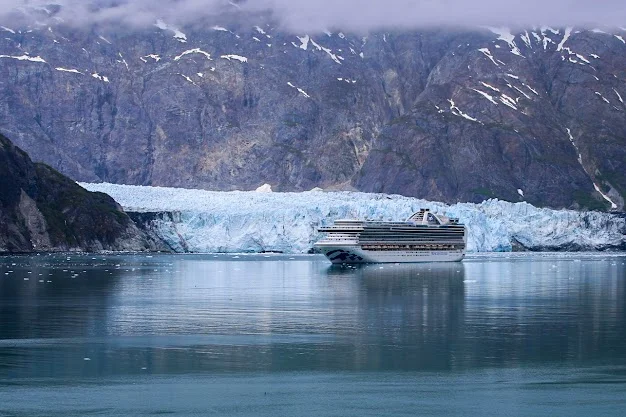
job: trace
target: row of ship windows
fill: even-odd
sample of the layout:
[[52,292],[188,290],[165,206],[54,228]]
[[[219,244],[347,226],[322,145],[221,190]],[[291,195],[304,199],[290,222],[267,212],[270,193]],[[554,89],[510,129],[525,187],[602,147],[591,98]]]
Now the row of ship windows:
[[457,245],[433,244],[431,245],[362,245],[362,250],[377,251],[409,250],[423,251],[442,250],[459,250],[463,249],[463,246]]

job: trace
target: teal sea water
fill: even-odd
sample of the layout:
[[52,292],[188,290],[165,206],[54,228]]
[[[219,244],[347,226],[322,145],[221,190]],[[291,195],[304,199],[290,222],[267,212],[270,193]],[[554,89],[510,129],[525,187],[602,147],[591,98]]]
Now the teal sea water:
[[626,415],[626,255],[601,254],[510,254],[474,256],[455,264],[371,265],[360,267],[332,267],[322,256],[245,255],[48,255],[0,257],[0,416],[141,416],[168,414],[186,416],[375,416],[384,415],[463,416],[471,415],[556,416]]

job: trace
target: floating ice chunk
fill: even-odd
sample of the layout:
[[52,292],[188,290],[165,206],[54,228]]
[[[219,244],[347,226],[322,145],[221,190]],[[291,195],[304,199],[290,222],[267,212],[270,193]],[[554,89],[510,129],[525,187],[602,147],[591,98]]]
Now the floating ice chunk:
[[221,58],[231,60],[236,60],[241,62],[244,63],[248,61],[249,60],[245,57],[237,55],[230,54],[228,55],[223,55],[219,57]]
[[0,29],[4,31],[10,32],[10,33],[14,34],[17,33],[13,30],[9,28],[4,26],[0,26]]
[[626,40],[620,35],[614,35],[615,37],[623,43],[626,44]]
[[524,193],[522,189],[517,189],[517,193],[522,197],[524,197]]
[[259,38],[255,37],[253,37],[253,41],[254,40],[257,42],[261,42],[261,40]]
[[624,103],[624,102],[621,95],[619,93],[614,87],[613,90],[617,96],[620,102],[623,103]]
[[598,59],[601,57],[596,54],[590,54],[590,56],[596,59]]
[[518,80],[519,78],[519,77],[513,74],[508,73],[504,74],[508,77]]
[[204,51],[199,48],[195,48],[193,49],[187,50],[183,52],[179,55],[174,58],[174,62],[179,60],[184,56],[190,54],[200,54],[205,56],[208,60],[212,60],[211,57],[210,53],[208,53]]
[[215,25],[217,26],[213,26],[212,29],[216,31],[230,32],[229,30],[223,27],[219,26]]
[[99,34],[99,38],[109,44],[112,44],[109,40],[104,37],[100,35]]
[[47,63],[44,59],[39,56],[34,57],[27,55],[29,54],[25,54],[20,56],[0,55],[0,58],[7,58],[14,59],[22,61],[26,61],[42,63]]
[[263,29],[258,26],[255,26],[256,31],[260,33],[261,34],[266,35],[266,33]]
[[272,190],[271,185],[266,183],[256,188],[255,192],[268,193],[272,192]]
[[83,75],[84,74],[80,71],[76,69],[69,69],[60,67],[56,67],[55,70],[65,72],[74,73]]

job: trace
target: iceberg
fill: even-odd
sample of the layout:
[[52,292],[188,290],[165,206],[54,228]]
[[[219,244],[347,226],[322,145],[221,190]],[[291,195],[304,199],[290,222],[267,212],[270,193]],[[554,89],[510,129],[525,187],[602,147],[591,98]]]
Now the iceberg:
[[165,241],[177,252],[256,252],[273,251],[287,253],[307,253],[321,236],[316,230],[318,226],[327,225],[340,218],[403,220],[422,207],[450,217],[457,217],[468,227],[468,252],[512,251],[517,248],[533,250],[589,250],[626,249],[626,215],[617,213],[588,212],[539,208],[524,202],[513,203],[492,199],[478,204],[468,203],[447,204],[397,195],[378,194],[355,192],[328,192],[317,190],[302,192],[210,191],[193,189],[124,185],[104,183],[80,183],[86,190],[103,192],[110,195],[130,214],[140,214],[147,227]]

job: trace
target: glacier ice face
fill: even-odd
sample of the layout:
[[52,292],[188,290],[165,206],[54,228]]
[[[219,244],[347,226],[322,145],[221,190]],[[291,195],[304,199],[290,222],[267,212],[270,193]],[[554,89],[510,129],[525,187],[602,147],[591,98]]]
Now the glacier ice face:
[[322,236],[315,231],[318,226],[330,224],[334,219],[345,218],[403,220],[422,207],[457,218],[468,227],[468,252],[510,251],[516,242],[527,248],[538,249],[587,249],[626,248],[626,217],[616,214],[538,208],[526,203],[512,203],[490,199],[480,204],[462,203],[451,205],[396,195],[375,194],[355,192],[332,192],[314,191],[295,193],[268,193],[249,191],[223,192],[160,187],[80,183],[84,188],[109,194],[128,212],[164,212],[153,225],[157,233],[178,251],[205,252],[244,252],[277,251],[288,253],[305,253]]

